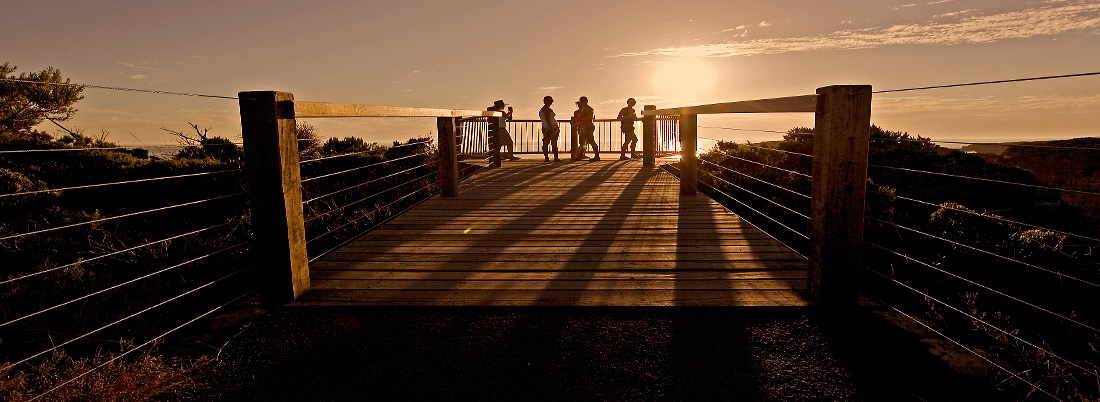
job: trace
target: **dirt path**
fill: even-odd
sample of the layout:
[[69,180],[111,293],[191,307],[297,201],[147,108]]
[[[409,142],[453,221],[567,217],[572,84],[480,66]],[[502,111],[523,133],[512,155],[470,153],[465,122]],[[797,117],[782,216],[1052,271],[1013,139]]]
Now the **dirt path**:
[[294,308],[274,309],[253,322],[221,351],[220,362],[208,373],[206,394],[195,399],[230,401],[431,401],[442,400],[511,401],[576,400],[621,401],[696,401],[719,400],[758,401],[905,401],[994,400],[994,395],[977,380],[951,372],[919,342],[918,336],[901,330],[866,310],[846,313],[824,308],[383,308]]

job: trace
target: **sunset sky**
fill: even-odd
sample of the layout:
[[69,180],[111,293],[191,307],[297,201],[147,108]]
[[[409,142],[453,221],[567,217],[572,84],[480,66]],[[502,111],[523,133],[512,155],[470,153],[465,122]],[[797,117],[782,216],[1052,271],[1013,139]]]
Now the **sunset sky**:
[[[20,1],[5,5],[0,58],[27,73],[54,66],[76,83],[229,96],[252,89],[290,91],[298,100],[482,110],[500,98],[515,107],[517,119],[536,119],[543,95],[554,95],[559,116],[568,116],[577,96],[591,98],[599,118],[612,118],[628,97],[663,107],[810,94],[818,87],[835,84],[870,84],[876,90],[1100,71],[1100,1],[1058,0],[1003,0],[697,1],[546,1],[542,2],[434,1],[196,1],[180,2],[99,0],[95,1]],[[939,140],[989,142],[1100,136],[1100,76],[875,95],[871,122],[892,130],[906,131]],[[185,130],[191,121],[222,137],[240,138],[237,101],[88,89],[75,118],[64,124],[94,134],[109,131],[108,140],[126,144],[173,144],[175,140],[158,128]],[[372,142],[404,139],[434,130],[434,119],[310,119],[324,137],[362,136]],[[702,116],[700,126],[780,131],[813,124],[812,114]],[[702,128],[701,136],[739,141],[776,139],[778,134]]]

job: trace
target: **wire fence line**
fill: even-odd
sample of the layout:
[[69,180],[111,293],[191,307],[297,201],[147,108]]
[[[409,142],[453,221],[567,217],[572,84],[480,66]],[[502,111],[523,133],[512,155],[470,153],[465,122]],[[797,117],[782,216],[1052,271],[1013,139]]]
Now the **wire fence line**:
[[[700,183],[708,187],[717,193],[720,194],[746,208],[762,217],[767,219],[776,224],[786,229],[792,233],[806,240],[810,239],[808,236],[796,230],[768,215],[739,200],[735,197],[733,197],[708,183],[702,182]],[[798,252],[792,248],[792,251]]]
[[199,257],[193,258],[187,261],[158,270],[95,292],[40,310],[0,324],[0,328],[6,326],[71,304],[118,288],[138,282],[147,278],[185,266],[225,252],[239,248],[252,242],[252,239]]
[[334,195],[355,189],[389,178],[415,170],[430,166],[432,164],[424,164],[410,168],[383,176],[375,178],[365,182],[342,188],[338,190],[303,201],[303,204],[308,204],[314,201],[330,197]]
[[1061,279],[1066,279],[1094,287],[1100,290],[1100,284],[1073,276],[1062,273],[1058,271],[1042,267],[992,252],[973,246],[924,232],[895,223],[876,218],[868,215],[866,219],[924,236],[925,237],[937,240],[974,251],[1009,262],[1021,265],[1057,276]]
[[341,171],[308,178],[300,180],[303,184],[309,182],[320,179],[334,176],[373,167],[387,164],[401,160],[417,157],[423,157],[430,154],[428,153],[421,153],[388,160],[368,165],[353,168]]
[[872,94],[877,94],[903,92],[922,90],[970,86],[1009,83],[1042,80],[1100,75],[1100,72],[1091,72],[1087,73],[1067,74],[1061,75],[1045,76],[989,81],[984,81],[965,83],[941,85],[927,86],[887,90],[873,91]]
[[234,222],[228,222],[221,224],[177,235],[159,240],[150,242],[105,254],[100,255],[86,259],[82,259],[76,262],[71,263],[16,277],[0,281],[0,285],[11,283],[37,276],[92,262],[100,259],[134,251],[154,245],[167,243],[171,241],[185,237],[191,236],[208,231],[228,226]]
[[926,267],[947,276],[969,284],[1031,308],[1057,318],[1063,321],[1068,322],[1097,333],[1100,333],[1100,329],[1060,313],[1055,312],[1033,303],[1027,301],[967,278],[934,265],[911,257],[902,253],[898,252],[877,244],[865,241],[864,244],[905,259],[907,261],[914,262],[921,266]]
[[224,99],[239,100],[242,98],[228,96],[210,95],[206,94],[165,91],[119,87],[86,84],[47,82],[0,77],[0,81],[35,84],[40,85],[65,86],[73,87],[88,88],[119,91],[171,95]]
[[1100,147],[1076,147],[1064,146],[1042,145],[1006,142],[973,142],[951,141],[934,140],[929,138],[923,139],[901,138],[896,139],[876,138],[872,138],[871,141],[893,141],[916,142],[945,143],[951,144],[972,145],[994,146],[1032,148],[1071,150],[1100,151]]
[[60,389],[85,376],[101,369],[114,362],[119,360],[132,353],[156,342],[179,330],[228,306],[234,304],[243,299],[259,291],[261,287],[256,287],[241,295],[226,302],[195,317],[180,325],[158,335],[149,340],[122,353],[95,367],[67,380],[60,384],[29,400],[28,402],[32,402],[40,399]]
[[868,190],[868,194],[873,194],[885,196],[933,207],[944,209],[999,221],[1014,225],[1018,225],[1034,229],[1043,230],[1067,236],[1100,243],[1100,239],[1032,224],[1026,223],[1004,218],[996,215],[980,213],[980,212],[952,207],[946,204],[938,204],[926,201],[875,191]]
[[[813,158],[813,155],[789,151],[768,147],[757,146],[749,144],[741,144],[733,143],[739,147],[746,147],[756,149],[765,150],[773,152],[777,152],[787,154],[800,156],[804,157]],[[726,140],[722,140],[704,137],[698,137],[704,139],[715,141],[724,142],[731,142]]]
[[235,172],[241,172],[243,169],[228,169],[224,170],[211,172],[204,172],[171,176],[166,176],[142,179],[138,179],[125,181],[84,185],[49,189],[22,192],[14,193],[0,194],[0,198],[5,197],[30,195],[43,193],[60,192],[70,190],[94,188],[146,182],[176,179],[182,178],[204,176],[209,176],[226,173]]
[[188,206],[196,205],[223,199],[247,195],[245,191],[237,194],[224,195],[211,198],[147,210],[143,211],[112,216],[105,218],[98,219],[45,229],[19,234],[0,237],[0,241],[8,240],[46,233],[64,229],[95,224],[113,220],[136,216]]
[[706,160],[700,159],[700,162],[706,164],[714,166],[728,172],[736,174],[752,180],[754,180],[763,184],[771,186],[797,196],[810,200],[811,196],[799,192],[779,185],[744,173]]
[[[376,222],[370,227],[364,230],[364,232],[368,232],[388,222],[394,218],[415,207],[427,200],[427,197],[390,216],[378,222]],[[355,240],[356,238],[352,237],[329,249],[309,259],[308,263],[312,263],[317,260],[329,254]],[[386,207],[413,195],[423,190],[424,187],[405,196],[398,200],[386,205]]]
[[1060,188],[1022,183],[1013,182],[991,179],[944,173],[897,167],[879,165],[875,164],[869,164],[868,166],[877,168],[894,170],[925,174],[964,179],[986,182],[1011,185],[1061,192],[1097,196],[1100,196],[1100,193],[1094,192]]
[[790,212],[809,221],[809,216],[797,211],[769,198],[746,189],[738,185],[721,178],[711,172],[704,170],[700,170],[704,173],[719,181],[736,188],[742,191],[765,201]]
[[1064,399],[1059,398],[1052,393],[1032,382],[1027,380],[1020,376],[1021,372],[1016,372],[1007,368],[1003,365],[994,361],[985,355],[959,342],[930,325],[923,320],[919,319],[888,303],[872,295],[867,294],[867,296],[881,305],[885,306],[898,313],[903,315],[911,321],[921,326],[944,339],[962,348],[973,355],[976,356],[1000,370],[1008,374],[1012,377],[1028,385],[1033,389],[1041,392],[1057,401],[1066,402]]
[[428,178],[437,173],[433,172],[428,174],[406,182],[398,185],[393,186],[388,189],[376,192],[366,197],[342,206],[333,208],[325,212],[306,218],[304,222],[309,223],[313,221],[343,210],[351,206],[356,205],[391,191]]
[[254,264],[230,273],[226,275],[160,302],[107,324],[77,336],[65,342],[61,343],[11,364],[13,366],[26,363],[36,358],[88,337],[94,334],[129,320],[160,307],[223,281],[247,271],[252,270],[260,264]]
[[953,305],[898,280],[882,273],[864,266],[861,270],[868,272],[909,290],[919,295],[926,300],[930,300],[962,315],[969,319],[993,329],[1004,335],[1019,341],[1036,350],[1073,366],[1083,372],[1093,374],[1094,372],[1073,361],[1058,354],[1050,350],[1037,345],[1033,342],[1023,338],[1011,331],[1006,330],[988,322],[982,318],[969,313]]
[[812,176],[807,174],[787,169],[782,168],[768,164],[747,159],[735,156],[727,152],[717,152],[717,154],[722,155],[729,158],[751,163],[762,166],[764,167],[781,171],[801,177],[809,179],[812,179]]
[[[410,197],[428,188],[426,187],[421,187],[411,193],[404,195],[393,201],[364,214],[358,218],[347,222],[323,234],[319,235],[307,240],[307,244],[328,236],[348,226],[356,223],[378,212]],[[425,176],[426,177],[436,174],[434,171],[432,174]]]

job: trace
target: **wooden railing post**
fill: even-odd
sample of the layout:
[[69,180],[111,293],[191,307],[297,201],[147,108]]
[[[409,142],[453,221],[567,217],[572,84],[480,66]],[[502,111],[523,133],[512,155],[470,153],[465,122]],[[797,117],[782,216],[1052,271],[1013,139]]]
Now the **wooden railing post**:
[[283,303],[292,301],[309,289],[310,284],[305,235],[297,137],[294,114],[293,95],[285,92],[257,91],[239,93],[245,158],[251,206],[251,222],[256,238],[256,249],[261,251],[254,254],[265,271],[267,280],[262,296],[268,303]]
[[571,161],[576,161],[581,160],[581,152],[579,140],[579,133],[576,125],[571,122],[570,125],[570,141]]
[[[657,141],[657,132],[656,115],[643,115],[643,139],[642,143],[643,151],[643,167],[655,167],[655,157]],[[643,105],[643,111],[656,110],[656,105]]]
[[829,302],[850,303],[858,300],[858,273],[861,265],[869,143],[871,104],[871,87],[867,85],[839,85],[819,88],[815,119],[811,213],[809,290],[812,297]]
[[502,124],[503,119],[496,117],[488,117],[489,144],[490,162],[488,167],[501,167],[501,157],[500,150],[501,144],[499,135],[500,131],[504,128]]
[[696,151],[697,147],[697,114],[682,114],[679,119],[681,150],[681,157],[679,165],[680,169],[680,195],[695,195],[697,192],[697,159]]
[[458,193],[458,174],[456,142],[457,119],[450,117],[437,117],[437,124],[438,135],[439,179],[442,197],[455,197]]

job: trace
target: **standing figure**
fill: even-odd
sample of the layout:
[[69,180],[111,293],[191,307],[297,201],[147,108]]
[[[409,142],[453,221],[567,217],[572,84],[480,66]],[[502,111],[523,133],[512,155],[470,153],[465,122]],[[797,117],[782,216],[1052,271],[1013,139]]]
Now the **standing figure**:
[[507,108],[503,100],[496,100],[493,106],[486,109],[489,111],[497,111],[502,112],[503,116],[499,118],[498,132],[494,133],[497,137],[497,146],[505,149],[506,153],[502,154],[502,158],[515,160],[520,158],[514,156],[513,141],[509,133],[506,128],[506,122],[512,119],[512,114],[513,110],[509,105]]
[[588,98],[582,95],[577,102],[578,110],[574,112],[573,118],[571,120],[574,126],[578,131],[580,144],[579,153],[580,159],[584,159],[584,155],[587,149],[588,143],[593,147],[594,155],[591,161],[600,161],[598,144],[594,138],[595,124],[594,109],[588,103]]
[[638,159],[636,148],[638,138],[635,133],[635,122],[638,118],[634,107],[637,101],[633,98],[627,99],[627,106],[621,109],[618,114],[617,118],[620,122],[621,131],[624,136],[624,141],[621,147],[621,151],[620,160],[627,160],[626,151],[629,146],[631,153],[630,159]]
[[545,105],[539,110],[539,115],[542,125],[542,132],[543,136],[541,149],[543,150],[545,160],[550,162],[549,151],[552,145],[554,157],[553,162],[560,162],[558,146],[558,140],[560,132],[560,128],[556,118],[556,113],[550,108],[554,100],[551,96],[545,96],[543,100]]

